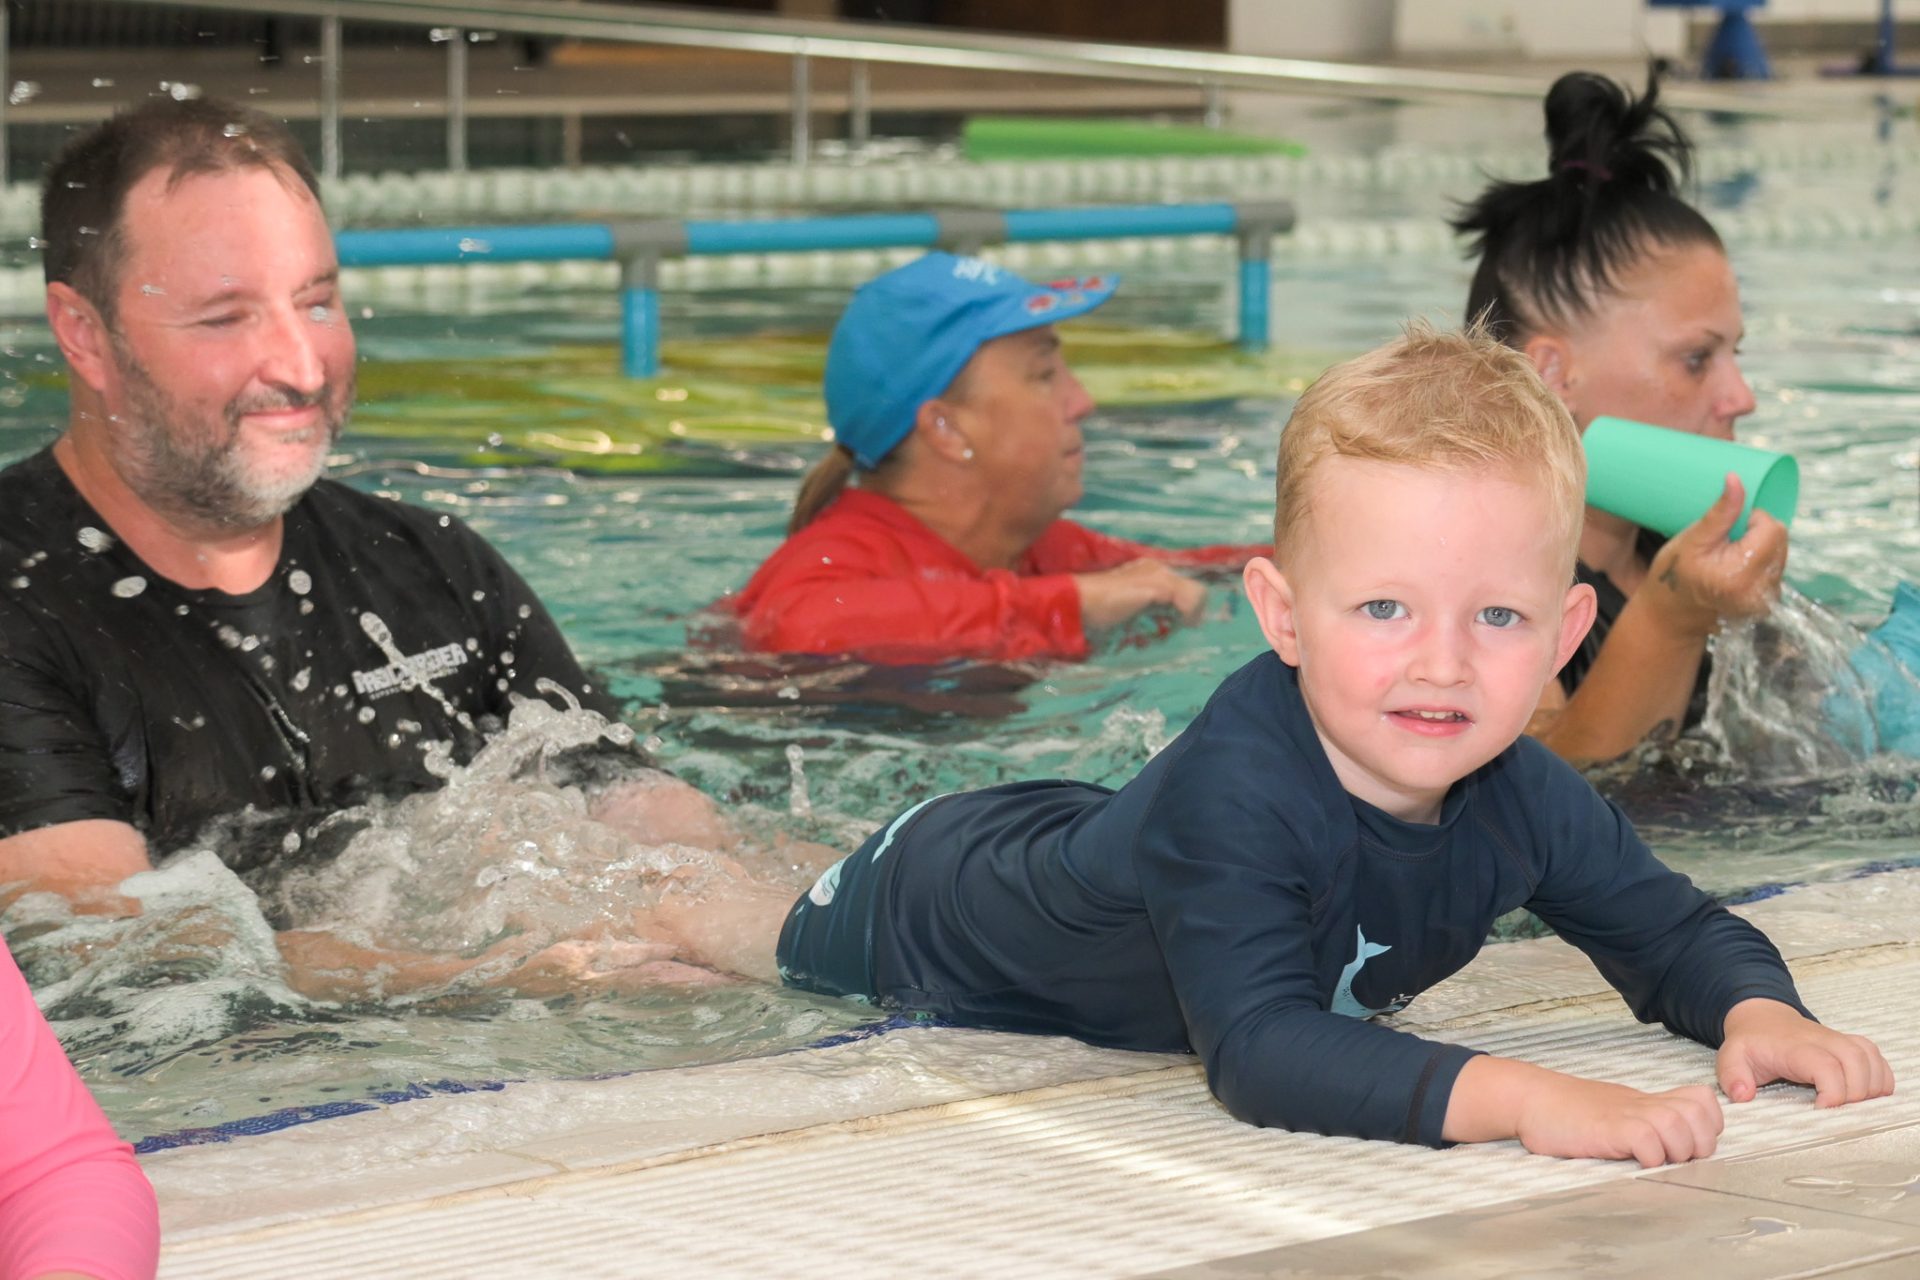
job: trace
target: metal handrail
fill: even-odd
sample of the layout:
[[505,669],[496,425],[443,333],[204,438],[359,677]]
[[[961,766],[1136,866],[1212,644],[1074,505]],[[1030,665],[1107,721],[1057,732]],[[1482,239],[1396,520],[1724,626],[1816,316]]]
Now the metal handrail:
[[[879,23],[822,21],[568,0],[190,0],[197,7],[272,15],[346,19],[387,24],[461,27],[532,36],[564,37],[983,70],[1016,71],[1252,89],[1313,87],[1388,96],[1438,94],[1537,99],[1543,93],[1537,78],[1357,64],[1161,47],[954,32]],[[1716,111],[1755,112],[1752,101],[1727,93],[1674,86],[1664,96],[1670,105]],[[182,0],[121,0],[126,3],[178,7]]]
[[[793,139],[797,159],[806,159],[809,81],[805,60],[821,56],[861,64],[876,62],[1187,85],[1206,91],[1209,122],[1218,121],[1217,98],[1223,89],[1281,91],[1307,89],[1373,97],[1469,96],[1537,100],[1544,89],[1536,78],[1352,64],[1268,56],[1037,38],[942,32],[877,23],[833,22],[596,3],[586,0],[190,0],[196,7],[273,16],[319,18],[323,28],[322,138],[331,139],[336,177],[340,111],[338,26],[344,21],[432,27],[449,37],[449,150],[456,167],[464,167],[464,62],[454,50],[473,31],[765,53],[795,58]],[[1779,104],[1762,105],[1731,93],[1675,86],[1663,95],[1670,106],[1739,114],[1776,114]],[[125,3],[177,8],[182,0],[120,0]],[[4,160],[5,103],[0,99],[0,161]],[[5,83],[4,26],[0,24],[0,85]],[[866,110],[865,86],[854,95],[856,116]],[[858,117],[850,123],[854,136],[865,135],[868,122]]]

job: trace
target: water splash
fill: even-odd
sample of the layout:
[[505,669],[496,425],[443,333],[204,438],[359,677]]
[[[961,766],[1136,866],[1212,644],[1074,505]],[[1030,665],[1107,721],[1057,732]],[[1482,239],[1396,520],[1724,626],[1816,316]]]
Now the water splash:
[[1877,723],[1883,706],[1920,707],[1920,679],[1895,661],[1867,670],[1855,657],[1862,652],[1864,637],[1851,625],[1789,588],[1769,617],[1724,630],[1715,642],[1706,716],[1698,731],[1721,775],[1734,779],[1775,783],[1793,783],[1845,774],[1868,762],[1887,745]]

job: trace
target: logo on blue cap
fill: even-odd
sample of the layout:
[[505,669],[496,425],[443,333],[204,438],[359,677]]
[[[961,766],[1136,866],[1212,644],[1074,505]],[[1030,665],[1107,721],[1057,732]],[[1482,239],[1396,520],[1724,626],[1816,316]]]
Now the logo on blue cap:
[[936,252],[875,278],[857,290],[836,327],[828,351],[824,382],[828,414],[837,441],[850,449],[861,468],[872,468],[910,433],[921,404],[942,394],[984,342],[1080,315],[1108,300],[1119,279],[1106,274],[1037,285],[987,260]]

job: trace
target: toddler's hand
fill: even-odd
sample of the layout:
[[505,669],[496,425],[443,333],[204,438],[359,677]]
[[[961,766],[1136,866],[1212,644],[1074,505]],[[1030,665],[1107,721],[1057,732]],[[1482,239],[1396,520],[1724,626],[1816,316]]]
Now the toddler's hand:
[[1878,1047],[1864,1037],[1842,1034],[1805,1017],[1792,1007],[1777,1001],[1755,998],[1738,1003],[1726,1016],[1723,1042],[1717,1057],[1717,1074],[1722,1091],[1735,1103],[1752,1100],[1759,1085],[1782,1079],[1815,1087],[1815,1106],[1832,1107],[1890,1094],[1894,1088],[1893,1073]]
[[1709,1088],[1699,1084],[1648,1094],[1623,1085],[1558,1075],[1531,1094],[1518,1116],[1517,1136],[1527,1150],[1539,1154],[1573,1158],[1633,1159],[1646,1168],[1711,1156],[1724,1123],[1719,1103]]

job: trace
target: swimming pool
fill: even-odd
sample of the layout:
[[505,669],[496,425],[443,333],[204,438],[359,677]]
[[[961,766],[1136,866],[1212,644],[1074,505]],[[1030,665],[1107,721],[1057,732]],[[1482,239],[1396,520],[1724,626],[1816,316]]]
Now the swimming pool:
[[[917,795],[1038,775],[1121,782],[1190,717],[1221,677],[1259,649],[1259,634],[1230,588],[1218,588],[1202,627],[1120,637],[1080,667],[954,667],[902,674],[689,657],[685,629],[703,605],[744,578],[776,540],[820,415],[810,376],[842,289],[807,286],[669,295],[668,332],[700,335],[667,358],[685,376],[637,386],[613,378],[614,299],[600,289],[454,297],[433,312],[384,301],[359,319],[366,395],[335,472],[353,484],[460,514],[502,548],[548,602],[586,661],[603,672],[666,763],[768,829],[785,829],[843,846]],[[589,1075],[772,1052],[859,1028],[867,1011],[749,986],[674,987],[639,996],[531,1000],[467,991],[345,1009],[309,1007],[278,985],[253,895],[203,856],[155,876],[148,918],[131,927],[73,922],[45,902],[22,901],[2,922],[71,1050],[122,1131],[138,1139],[293,1108],[325,1108],[530,1077]],[[1408,313],[1452,320],[1466,291],[1467,267],[1429,240],[1379,252],[1361,235],[1349,252],[1277,260],[1274,359],[1251,369],[1189,337],[1141,335],[1140,325],[1217,332],[1229,310],[1218,289],[1228,261],[1205,250],[1156,256],[1076,345],[1075,358],[1111,406],[1089,423],[1085,520],[1119,534],[1169,542],[1258,539],[1271,510],[1271,454],[1299,376],[1388,335]],[[1785,243],[1733,240],[1748,310],[1747,366],[1761,403],[1746,436],[1799,455],[1805,474],[1790,580],[1794,639],[1836,645],[1883,614],[1895,582],[1920,568],[1920,257],[1911,240],[1881,244],[1816,232]],[[1817,706],[1786,722],[1752,702],[1763,668],[1732,645],[1721,742],[1706,736],[1600,775],[1671,861],[1726,895],[1920,858],[1920,810],[1910,761],[1809,750]],[[570,863],[557,835],[586,836],[554,797],[534,787],[486,846],[431,802],[380,811],[373,829],[416,839],[495,895],[522,891],[557,923],[592,914],[596,867]],[[1848,167],[1726,175],[1707,202],[1731,224],[1897,204],[1908,179],[1873,151]],[[0,459],[10,460],[53,436],[63,404],[39,325],[24,320],[7,332],[0,396]],[[1452,185],[1386,176],[1302,194],[1302,220],[1437,219],[1475,181],[1457,165]],[[378,904],[395,928],[441,939],[486,925],[480,901],[414,900],[398,889]],[[626,471],[581,444],[612,425],[659,419],[670,438],[657,469]],[[407,849],[366,849],[399,880]],[[538,434],[523,466],[491,464]],[[1743,125],[1741,142],[1787,138]]]

